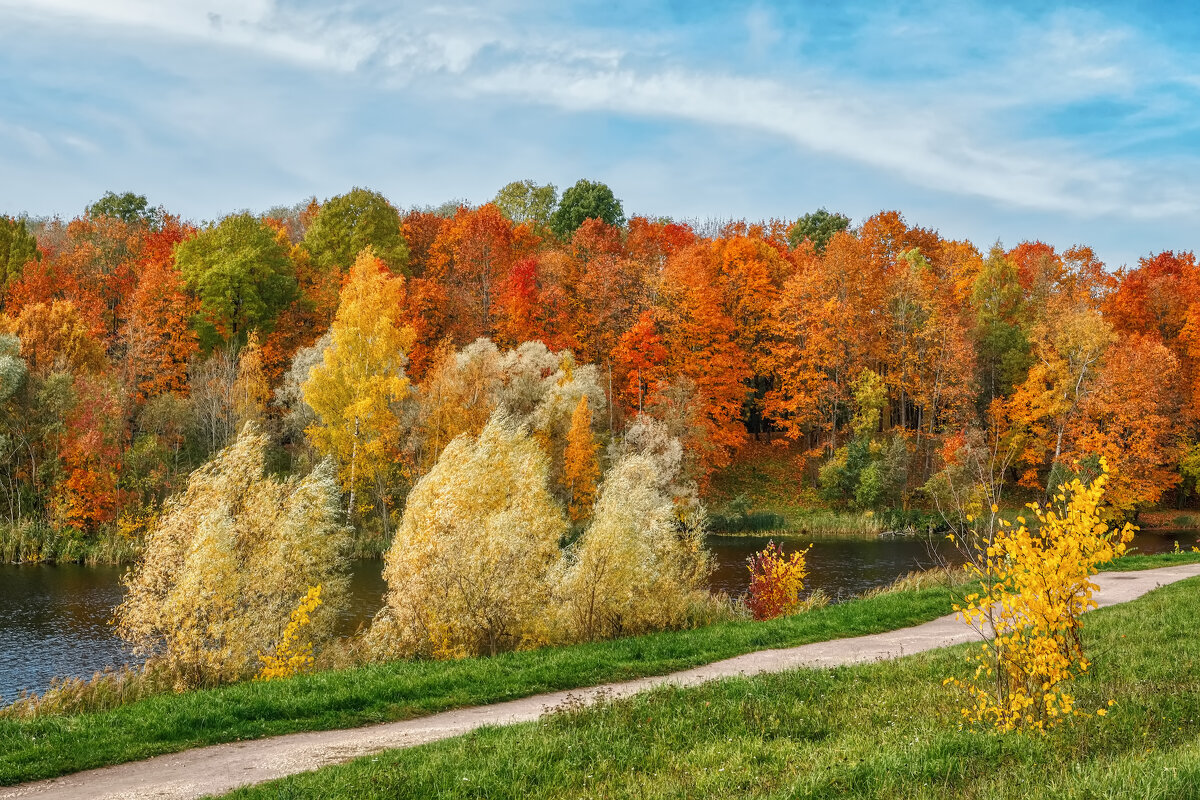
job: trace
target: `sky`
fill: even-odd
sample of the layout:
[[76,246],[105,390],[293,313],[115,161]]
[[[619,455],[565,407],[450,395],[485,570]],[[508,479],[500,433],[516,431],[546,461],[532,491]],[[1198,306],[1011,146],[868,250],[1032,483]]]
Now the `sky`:
[[565,188],[581,177],[608,182],[629,213],[685,219],[795,217],[823,206],[861,220],[881,210],[899,209],[908,221],[981,247],[1039,239],[1062,249],[1088,243],[1113,268],[1161,250],[1194,250],[1200,224],[1200,12],[1185,2],[1060,4],[983,2],[705,3],[698,0],[448,4],[349,0],[0,0],[0,213],[75,216],[107,190],[134,191],[190,220],[210,220],[240,209],[264,210],[365,185],[401,207],[487,201],[509,180],[529,179]]

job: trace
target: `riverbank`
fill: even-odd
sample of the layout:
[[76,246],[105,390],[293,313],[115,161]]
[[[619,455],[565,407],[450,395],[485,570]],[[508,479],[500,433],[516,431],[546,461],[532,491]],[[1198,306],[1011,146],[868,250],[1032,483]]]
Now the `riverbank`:
[[1200,774],[1200,671],[1180,667],[1200,661],[1200,641],[1191,634],[1200,603],[1197,578],[1155,590],[1137,601],[1089,613],[1083,634],[1094,666],[1075,686],[1079,708],[1094,710],[1116,702],[1106,715],[1072,719],[1049,733],[999,736],[983,729],[959,729],[961,697],[941,684],[946,676],[964,674],[964,645],[896,660],[834,669],[803,669],[748,678],[732,678],[694,688],[664,688],[590,708],[566,709],[531,723],[481,731],[417,748],[394,750],[235,792],[227,797],[248,800],[272,797],[372,798],[503,798],[624,797],[651,800],[684,797],[825,797],[1082,798],[1105,797],[1173,798],[1196,797]]
[[111,710],[66,716],[52,715],[30,719],[0,718],[0,786],[207,745],[303,731],[327,730],[416,717],[448,709],[490,703],[551,691],[671,672],[753,651],[879,632],[915,625],[946,613],[953,597],[950,587],[936,587],[851,601],[768,622],[735,621],[690,630],[455,661],[398,661],[262,683],[246,682],[208,690],[159,695]]
[[1150,531],[1162,529],[1195,530],[1200,529],[1200,509],[1160,509],[1141,512],[1138,517],[1138,524],[1141,529]]
[[[267,683],[243,683],[210,690],[160,695],[111,710],[66,716],[52,715],[30,719],[0,718],[0,785],[8,785],[215,743],[259,738],[300,731],[320,731],[416,717],[447,709],[491,703],[552,691],[672,672],[750,652],[895,630],[936,618],[948,612],[955,592],[947,585],[859,599],[768,622],[735,621],[696,629],[587,644],[447,662],[402,661],[320,673]],[[1200,562],[1200,553],[1129,556],[1109,568],[1128,570]]]
[[[94,534],[83,536],[73,530],[56,528],[40,521],[0,525],[0,564],[27,564],[32,563],[55,564],[71,563],[92,566],[120,566],[134,563],[141,554],[143,546],[141,535],[126,535],[113,528],[104,528]],[[392,541],[375,532],[355,536],[349,557],[356,559],[381,559]]]

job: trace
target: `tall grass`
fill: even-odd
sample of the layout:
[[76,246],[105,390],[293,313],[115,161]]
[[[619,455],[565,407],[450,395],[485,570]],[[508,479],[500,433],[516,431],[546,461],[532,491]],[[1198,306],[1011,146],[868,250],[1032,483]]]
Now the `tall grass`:
[[91,679],[76,678],[58,679],[44,693],[24,692],[8,705],[3,705],[4,699],[0,697],[0,719],[19,719],[28,720],[45,716],[57,716],[111,710],[174,689],[172,678],[168,671],[150,664],[139,668],[127,667],[96,672]]
[[931,569],[912,571],[898,578],[889,584],[873,588],[860,595],[866,599],[900,592],[912,592],[935,587],[951,588],[965,585],[972,580],[971,574],[966,567],[936,567]]
[[818,536],[877,536],[886,530],[885,522],[880,516],[868,511],[859,512],[837,511],[819,509],[799,512],[790,518],[788,528],[802,534]]
[[91,536],[83,536],[73,530],[57,528],[45,522],[36,520],[23,520],[16,523],[0,524],[0,562],[7,563],[84,563],[89,565],[126,563],[134,561],[140,553],[142,544],[140,540],[121,535],[114,528],[105,528]]
[[709,527],[713,532],[726,533],[761,532],[786,529],[787,521],[783,515],[772,512],[758,511],[740,514],[710,514],[709,519]]

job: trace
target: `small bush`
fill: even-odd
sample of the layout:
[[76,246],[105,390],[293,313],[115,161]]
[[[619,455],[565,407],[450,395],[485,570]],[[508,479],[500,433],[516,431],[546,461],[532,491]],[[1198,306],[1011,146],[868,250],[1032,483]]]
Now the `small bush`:
[[748,567],[751,577],[747,600],[753,619],[766,620],[797,612],[801,604],[800,595],[807,575],[806,554],[810,548],[793,552],[790,556],[785,557],[780,547],[772,541],[761,551],[748,559]]
[[276,645],[272,653],[260,656],[263,665],[257,676],[257,680],[270,680],[280,678],[286,678],[311,669],[314,663],[312,643],[304,641],[305,630],[311,621],[311,614],[321,603],[321,584],[311,588],[292,613],[287,627],[281,639]]

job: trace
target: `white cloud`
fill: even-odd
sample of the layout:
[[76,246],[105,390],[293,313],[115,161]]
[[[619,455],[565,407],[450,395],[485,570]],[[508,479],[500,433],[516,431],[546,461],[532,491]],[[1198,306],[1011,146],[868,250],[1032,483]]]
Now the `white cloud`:
[[[997,10],[990,22],[949,13],[938,25],[918,25],[899,15],[864,20],[858,46],[893,56],[908,49],[942,71],[938,77],[874,80],[865,75],[831,75],[829,65],[810,61],[770,75],[673,40],[666,34],[584,30],[565,24],[529,25],[519,9],[481,5],[401,5],[297,8],[275,0],[0,0],[0,15],[50,27],[56,35],[169,39],[237,49],[258,57],[327,73],[375,96],[375,102],[398,104],[419,79],[435,77],[448,105],[466,96],[575,112],[596,112],[746,130],[777,137],[800,150],[880,170],[919,187],[1007,207],[1087,217],[1118,214],[1144,218],[1195,213],[1199,207],[1190,186],[1200,172],[1196,164],[1112,156],[1118,146],[1194,125],[1194,102],[1178,106],[1146,89],[1163,80],[1184,86],[1195,79],[1185,58],[1147,46],[1136,31],[1090,14],[1070,10],[1029,22]],[[218,87],[204,85],[200,98],[177,93],[168,104],[178,124],[227,137],[217,150],[275,141],[304,123],[294,109],[271,108],[268,95]],[[1058,135],[1050,128],[1033,132],[1024,122],[1069,103],[1098,99],[1124,99],[1152,116],[1140,130]],[[753,50],[779,43],[778,24],[764,7],[754,6],[741,17]],[[320,145],[339,146],[328,121],[312,121],[305,157],[320,159]],[[963,24],[975,35],[989,34],[989,56],[971,61],[961,40]],[[51,147],[38,134],[0,129],[32,150]],[[245,134],[212,117],[226,109],[235,111]],[[544,8],[525,15],[543,23]],[[689,66],[705,55],[713,58],[703,67]],[[275,129],[253,136],[255,123]]]
[[[1119,162],[1090,158],[1058,142],[1008,143],[986,140],[972,125],[972,120],[941,103],[913,104],[910,97],[891,98],[833,88],[803,91],[774,81],[674,70],[652,73],[618,70],[569,69],[551,63],[516,66],[470,80],[477,92],[509,94],[529,102],[548,103],[573,111],[599,111],[684,119],[699,123],[739,127],[774,134],[810,150],[882,168],[922,186],[956,194],[983,197],[1006,205],[1073,214],[1097,215],[1126,210],[1150,216],[1194,210],[1168,185],[1161,189],[1136,186],[1130,169]],[[802,86],[816,81],[796,80]]]
[[126,36],[142,37],[153,35],[251,50],[272,58],[310,67],[353,70],[378,47],[378,37],[366,26],[344,23],[329,26],[323,17],[293,9],[283,13],[272,0],[209,0],[203,3],[172,0],[36,0],[28,2],[0,1],[0,9],[13,16],[34,22],[48,22],[56,25],[101,26]]

